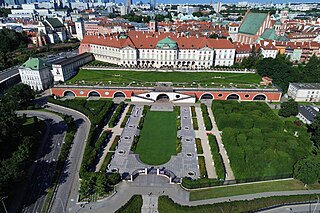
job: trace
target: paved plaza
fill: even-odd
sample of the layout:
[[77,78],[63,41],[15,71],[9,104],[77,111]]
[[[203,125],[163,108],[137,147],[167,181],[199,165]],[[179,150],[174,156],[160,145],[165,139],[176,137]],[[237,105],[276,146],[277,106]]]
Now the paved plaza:
[[120,140],[114,156],[108,168],[108,172],[117,171],[128,176],[133,174],[146,173],[146,168],[149,172],[153,169],[159,169],[161,174],[165,170],[169,172],[171,177],[179,177],[177,178],[185,177],[198,178],[200,174],[199,169],[195,143],[195,134],[193,128],[190,107],[181,107],[180,113],[181,125],[181,130],[179,130],[177,134],[181,139],[182,151],[176,155],[172,156],[168,163],[158,166],[152,166],[142,163],[139,159],[139,155],[134,154],[130,151],[134,138],[134,136],[139,135],[139,131],[137,127],[142,116],[143,106],[135,106],[126,125],[121,134]]

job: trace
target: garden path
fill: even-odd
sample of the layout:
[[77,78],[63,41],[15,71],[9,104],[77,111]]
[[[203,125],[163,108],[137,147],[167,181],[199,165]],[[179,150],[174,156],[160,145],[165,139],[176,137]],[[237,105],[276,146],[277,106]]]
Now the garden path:
[[231,168],[229,158],[222,142],[221,135],[221,133],[218,128],[214,118],[213,113],[210,106],[207,105],[207,107],[210,119],[211,119],[213,128],[211,131],[211,133],[215,135],[217,140],[221,156],[222,156],[223,161],[226,171],[226,177],[225,179],[226,181],[235,180],[235,177]]
[[216,179],[217,177],[214,165],[213,158],[211,153],[207,135],[206,132],[204,123],[201,110],[199,106],[198,105],[195,109],[198,123],[199,128],[200,129],[195,131],[196,138],[200,138],[201,140],[201,145],[203,149],[203,155],[205,159],[206,168],[208,177],[210,179]]

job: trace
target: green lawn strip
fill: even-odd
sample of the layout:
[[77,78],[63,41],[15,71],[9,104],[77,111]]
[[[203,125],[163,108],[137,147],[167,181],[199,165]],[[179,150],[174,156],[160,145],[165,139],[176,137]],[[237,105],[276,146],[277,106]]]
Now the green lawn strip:
[[100,169],[100,171],[105,172],[107,168],[107,167],[110,162],[112,158],[112,155],[115,153],[111,152],[108,152],[104,159],[104,160]]
[[267,104],[260,102],[243,102],[239,103],[235,101],[214,101],[212,104],[212,110],[218,127],[222,132],[222,140],[229,157],[231,166],[237,182],[243,182],[276,179],[292,177],[293,167],[297,161],[311,153],[312,147],[310,136],[305,127],[297,124],[289,120],[283,120],[271,110]]
[[133,195],[130,200],[124,205],[119,209],[115,212],[118,213],[140,213],[143,203],[142,196],[140,195]]
[[[231,196],[260,193],[264,192],[283,191],[301,190],[305,190],[304,184],[298,180],[284,180],[282,181],[278,181],[266,182],[247,184],[243,185],[239,185],[231,186],[233,185],[225,186],[221,186],[213,188],[200,190],[194,190],[190,192],[190,200],[201,200],[215,198]],[[314,184],[307,187],[310,189],[320,189],[320,184]]]
[[201,109],[204,122],[205,126],[206,131],[207,130],[211,130],[212,128],[212,123],[210,118],[209,115],[207,107],[205,104],[201,103]]
[[194,139],[196,140],[196,144],[197,154],[203,154],[203,149],[201,143],[201,139],[199,138]]
[[200,178],[207,178],[207,171],[205,165],[205,160],[204,156],[198,156],[198,160],[200,173]]
[[208,72],[170,72],[166,73],[149,71],[151,72],[132,71],[110,70],[87,70],[83,69],[78,72],[78,74],[66,82],[69,83],[67,84],[84,81],[83,80],[87,83],[92,83],[101,82],[109,85],[109,81],[113,83],[119,83],[142,82],[169,82],[204,83],[210,84],[213,82],[216,84],[227,84],[231,83],[236,84],[259,84],[261,78],[258,74],[226,73],[220,73],[216,72],[212,73]]
[[211,135],[208,135],[209,144],[210,146],[211,152],[213,159],[216,172],[217,175],[219,180],[224,180],[225,178],[226,173],[222,158],[221,154],[219,153],[220,151],[217,142],[216,138],[214,135],[210,134]]
[[196,117],[196,115],[195,106],[191,106],[191,113],[192,117]]
[[135,151],[136,154],[139,154],[140,160],[145,163],[151,165],[159,165],[165,163],[170,160],[171,156],[176,154],[176,140],[177,136],[176,129],[176,112],[160,112],[148,111],[146,115],[143,127],[140,133],[140,138]]
[[114,140],[112,144],[109,149],[109,151],[115,151],[116,147],[117,146],[120,139],[120,135],[116,135]]
[[123,102],[121,102],[117,107],[109,121],[108,124],[109,127],[112,128],[117,124],[125,108],[125,103]]
[[193,117],[192,120],[194,130],[198,130],[199,129],[197,119],[196,117]]
[[313,194],[307,194],[305,195],[281,196],[268,197],[264,198],[259,198],[252,200],[236,201],[220,203],[204,205],[194,206],[182,206],[173,202],[171,199],[166,196],[160,196],[158,202],[158,207],[159,213],[168,213],[166,212],[183,213],[194,212],[201,213],[224,212],[240,213],[243,212],[253,212],[253,211],[265,208],[276,205],[284,204],[288,204],[292,203],[293,204],[297,202],[307,202],[312,201],[317,202],[317,195]]

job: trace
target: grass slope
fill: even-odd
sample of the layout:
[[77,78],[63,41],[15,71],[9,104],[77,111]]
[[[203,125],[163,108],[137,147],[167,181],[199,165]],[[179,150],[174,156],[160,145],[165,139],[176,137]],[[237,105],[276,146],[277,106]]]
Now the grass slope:
[[[281,191],[304,190],[306,189],[303,183],[298,180],[286,180],[282,181],[277,181],[269,182],[255,183],[242,185],[219,187],[208,189],[191,191],[190,196],[190,200],[199,200],[215,198],[223,197],[240,195],[247,194],[251,194],[264,192]],[[314,184],[309,186],[308,185],[308,189],[320,189],[320,184]]]
[[145,163],[151,165],[160,165],[169,161],[171,156],[176,154],[176,139],[177,135],[176,130],[176,112],[158,112],[148,111],[145,119],[143,127],[140,134],[141,134],[135,153],[139,154],[140,160]]

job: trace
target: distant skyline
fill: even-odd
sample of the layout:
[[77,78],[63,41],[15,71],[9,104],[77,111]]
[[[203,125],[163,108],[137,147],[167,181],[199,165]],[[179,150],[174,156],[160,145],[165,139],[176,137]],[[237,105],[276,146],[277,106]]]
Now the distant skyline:
[[[185,0],[159,0],[156,2],[161,3],[165,3],[170,4],[168,3],[177,4],[187,4],[185,3],[192,4],[209,4],[210,2],[210,0],[200,1],[202,0],[190,0],[186,2]],[[251,0],[246,2],[259,3],[271,3],[269,2],[276,3],[290,3],[288,2],[295,3],[319,3],[315,1],[305,0],[293,0],[289,1],[281,0],[272,0],[274,1],[266,0]],[[224,0],[219,2],[226,3],[236,3],[246,1],[244,0]],[[214,3],[218,1],[212,1]],[[146,4],[146,1],[142,1],[145,2]]]

